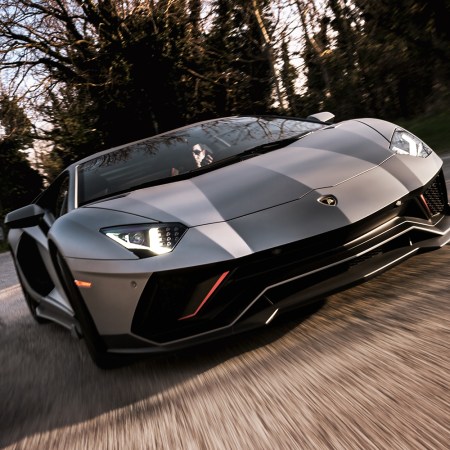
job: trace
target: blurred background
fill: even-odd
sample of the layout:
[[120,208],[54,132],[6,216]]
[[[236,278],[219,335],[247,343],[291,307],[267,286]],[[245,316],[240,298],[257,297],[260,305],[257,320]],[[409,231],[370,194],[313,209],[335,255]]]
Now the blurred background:
[[439,153],[450,149],[450,2],[446,0],[255,0],[1,0],[0,19],[0,221],[7,212],[28,202],[69,163],[100,150],[135,140],[203,119],[233,114],[283,114],[303,117],[322,110],[332,111],[338,120],[371,116],[394,121],[416,133]]

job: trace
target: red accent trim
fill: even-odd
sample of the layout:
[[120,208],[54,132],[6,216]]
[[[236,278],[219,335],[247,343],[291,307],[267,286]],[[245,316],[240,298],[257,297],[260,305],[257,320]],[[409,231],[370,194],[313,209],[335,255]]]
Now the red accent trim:
[[217,289],[224,280],[229,273],[229,271],[227,271],[222,274],[216,282],[211,289],[197,308],[196,311],[189,315],[180,318],[177,320],[183,320],[191,318],[197,315],[198,313],[205,304]]
[[420,197],[430,217],[432,216],[432,213],[426,200],[423,194],[421,194]]

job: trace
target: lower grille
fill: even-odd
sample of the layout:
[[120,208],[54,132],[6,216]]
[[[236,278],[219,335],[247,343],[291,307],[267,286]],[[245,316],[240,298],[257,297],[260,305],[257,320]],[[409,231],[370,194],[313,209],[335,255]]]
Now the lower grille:
[[[133,333],[155,342],[168,342],[207,332],[230,325],[251,306],[249,314],[245,313],[244,319],[260,308],[267,308],[269,304],[276,305],[293,296],[297,305],[309,301],[328,290],[328,279],[346,277],[346,273],[353,268],[373,260],[376,267],[383,266],[385,261],[378,263],[374,261],[395,249],[410,247],[410,240],[406,234],[402,234],[398,237],[381,244],[377,248],[366,252],[359,246],[354,249],[336,246],[321,254],[309,255],[301,243],[295,243],[274,251],[263,252],[235,261],[194,268],[155,273],[150,278],[144,290],[135,313],[131,329]],[[267,287],[266,295],[260,296]],[[376,244],[372,238],[370,245]],[[261,301],[253,302],[261,296]]]
[[[226,280],[217,287],[217,283],[222,281],[223,275],[229,271],[227,265],[219,264],[197,268],[176,270],[152,274],[143,292],[132,323],[132,331],[136,334],[157,342],[163,342],[179,339],[193,334],[197,334],[226,325],[236,312],[226,310],[233,309],[233,301],[236,297],[236,292],[230,292],[230,287]],[[224,300],[217,302],[217,296]]]
[[446,187],[444,177],[442,172],[434,179],[434,180],[430,186],[426,190],[423,195],[432,216],[434,216],[443,212],[447,203],[447,198]]

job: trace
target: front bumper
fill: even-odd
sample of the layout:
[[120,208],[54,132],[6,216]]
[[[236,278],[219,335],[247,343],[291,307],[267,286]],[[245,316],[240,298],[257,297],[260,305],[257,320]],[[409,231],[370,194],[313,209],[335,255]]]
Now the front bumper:
[[[111,353],[152,353],[177,349],[261,326],[269,322],[278,314],[303,305],[358,282],[368,279],[418,253],[442,247],[450,240],[450,211],[442,173],[423,188],[407,195],[400,201],[356,223],[307,239],[275,247],[246,256],[198,266],[147,273],[123,273],[113,277],[109,273],[98,277],[99,290],[81,291],[98,329]],[[106,295],[110,300],[109,308],[98,299]],[[119,317],[120,329],[116,330]]]

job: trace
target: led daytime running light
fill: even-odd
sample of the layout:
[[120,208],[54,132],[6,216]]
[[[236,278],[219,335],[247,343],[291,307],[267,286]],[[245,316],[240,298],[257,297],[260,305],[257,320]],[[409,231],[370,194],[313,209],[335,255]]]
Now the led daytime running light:
[[114,227],[101,229],[100,231],[111,239],[139,256],[151,256],[169,253],[173,250],[187,229],[182,224],[172,223],[170,224],[153,224],[133,225],[120,227]]

